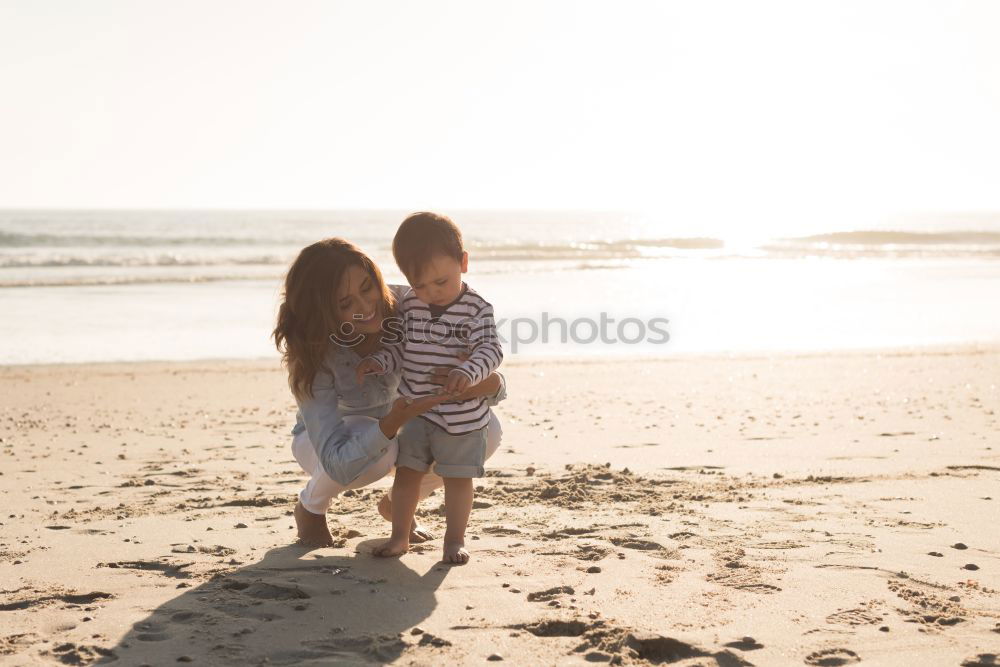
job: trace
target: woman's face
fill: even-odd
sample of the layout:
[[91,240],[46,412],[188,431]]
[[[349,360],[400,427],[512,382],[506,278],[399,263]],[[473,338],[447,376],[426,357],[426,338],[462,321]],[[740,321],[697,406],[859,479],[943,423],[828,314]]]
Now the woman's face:
[[335,295],[335,302],[341,323],[353,325],[354,331],[367,334],[377,333],[382,325],[383,313],[381,312],[382,296],[379,286],[373,278],[364,268],[358,265],[351,265],[345,270]]

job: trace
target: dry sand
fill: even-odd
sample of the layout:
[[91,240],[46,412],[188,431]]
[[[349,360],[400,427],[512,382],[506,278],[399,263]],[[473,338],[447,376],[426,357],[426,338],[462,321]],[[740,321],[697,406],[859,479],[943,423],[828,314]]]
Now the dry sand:
[[[499,410],[506,426],[504,443],[481,484],[470,528],[473,563],[461,568],[439,565],[440,539],[397,560],[374,559],[369,552],[389,531],[374,509],[384,484],[339,499],[329,516],[339,546],[311,551],[295,545],[291,509],[303,477],[290,455],[288,432],[295,412],[281,372],[273,363],[216,362],[0,368],[0,663],[279,664],[485,662],[493,655],[516,664],[673,662],[686,665],[988,664],[1000,647],[1000,347],[958,349],[639,361],[515,361],[507,366],[511,397]],[[423,520],[441,536],[440,496],[422,505]]]

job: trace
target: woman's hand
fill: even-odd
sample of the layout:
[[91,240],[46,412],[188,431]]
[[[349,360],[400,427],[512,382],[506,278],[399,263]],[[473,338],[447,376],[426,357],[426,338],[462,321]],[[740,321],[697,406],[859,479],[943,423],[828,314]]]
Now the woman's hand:
[[446,395],[439,394],[424,397],[417,399],[398,398],[394,403],[388,414],[379,421],[380,428],[388,439],[396,436],[399,429],[409,420],[420,415],[441,403],[452,398]]
[[445,395],[432,395],[416,399],[408,399],[403,397],[396,399],[390,412],[397,411],[403,416],[408,419],[420,415],[450,398]]

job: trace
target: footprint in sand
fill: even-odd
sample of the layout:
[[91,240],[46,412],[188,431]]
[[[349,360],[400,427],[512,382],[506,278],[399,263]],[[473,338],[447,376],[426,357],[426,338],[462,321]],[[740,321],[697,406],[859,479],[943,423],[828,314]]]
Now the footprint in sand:
[[98,600],[114,598],[115,596],[110,593],[96,591],[84,594],[67,594],[56,596],[56,599],[73,604],[90,604]]
[[52,653],[58,656],[59,661],[66,664],[88,664],[94,661],[102,658],[109,662],[117,661],[117,655],[110,649],[92,645],[79,645],[69,642],[55,646],[52,650]]
[[836,612],[826,617],[827,622],[833,624],[839,624],[852,626],[869,625],[880,623],[882,618],[864,609],[850,609]]
[[124,561],[100,563],[96,566],[99,568],[103,567],[115,569],[132,569],[159,572],[168,577],[175,578],[189,578],[191,574],[183,570],[194,563],[185,563],[173,564],[162,560],[160,561]]
[[[592,624],[583,626],[582,643],[572,650],[577,653],[597,648],[584,656],[587,661],[621,663],[626,654],[647,664],[675,663],[693,658],[710,658],[712,664],[736,667],[752,665],[728,650],[708,650],[668,636],[605,624],[602,620]],[[571,631],[580,629],[581,622],[560,622],[556,629]],[[760,648],[752,638],[747,637],[744,644]],[[552,621],[545,630],[553,630]],[[611,655],[618,655],[616,661]],[[535,632],[528,626],[529,631]]]
[[758,569],[743,566],[743,569],[729,570],[708,574],[705,578],[709,581],[731,588],[759,594],[772,594],[782,591],[780,587],[761,581],[761,573]]
[[284,600],[307,599],[312,596],[296,586],[283,586],[259,581],[251,583],[237,581],[230,579],[222,583],[222,588],[235,591],[260,600]]
[[329,639],[309,640],[302,642],[302,648],[290,651],[278,651],[268,654],[268,663],[274,665],[320,664],[332,664],[336,663],[361,664],[370,662],[389,663],[397,659],[410,646],[397,636],[381,635],[361,635]]
[[593,625],[577,620],[554,620],[546,620],[528,624],[520,624],[513,626],[508,626],[512,629],[525,630],[536,636],[543,637],[578,637],[584,634]]
[[[646,633],[632,631],[625,638],[625,645],[637,654],[638,658],[655,664],[675,662],[691,658],[710,657],[711,653],[699,647],[677,639],[652,633]],[[717,665],[748,665],[729,652],[721,652],[715,656]]]
[[591,534],[596,532],[603,527],[598,526],[583,527],[568,527],[547,533],[543,533],[543,537],[554,539],[563,539],[567,537]]
[[696,537],[698,537],[695,533],[688,531],[682,531],[680,532],[674,533],[669,536],[671,539],[681,541]]
[[221,545],[207,546],[204,545],[196,546],[189,544],[174,544],[171,550],[172,553],[199,553],[213,555],[222,557],[226,556],[230,556],[236,553],[235,549]]
[[714,556],[716,563],[719,569],[715,572],[706,575],[706,580],[734,589],[761,594],[769,594],[780,592],[781,588],[763,581],[763,570],[759,567],[747,564],[742,560],[745,556],[745,552],[739,548],[728,548],[717,552]]
[[583,561],[597,561],[601,560],[609,555],[610,549],[599,545],[583,544],[578,544],[574,552],[558,551],[540,552],[540,555],[567,555]]
[[0,637],[0,655],[8,655],[16,653],[36,643],[39,636],[35,633],[25,633],[10,635],[4,637]]
[[110,593],[96,591],[91,593],[81,594],[58,594],[26,599],[8,603],[0,604],[0,611],[14,611],[24,609],[57,601],[80,605],[93,603],[99,600],[112,598],[116,597]]
[[665,585],[673,582],[679,573],[683,571],[683,568],[665,564],[656,566],[655,570],[656,570],[655,576],[657,583]]
[[251,618],[269,621],[281,619],[281,615],[270,608],[260,606],[262,602],[284,602],[310,599],[310,595],[297,586],[289,586],[269,583],[261,581],[247,582],[228,577],[219,583],[219,591],[237,594],[228,601],[216,601],[211,605],[214,610],[238,618]]
[[804,660],[805,664],[820,667],[834,667],[861,662],[861,658],[852,650],[841,648],[832,648],[815,651],[806,656]]
[[752,583],[748,584],[742,584],[733,586],[735,589],[764,594],[771,594],[782,591],[781,588],[773,585],[762,583]]
[[206,615],[199,612],[188,610],[184,610],[173,613],[170,617],[170,621],[176,623],[185,624],[202,621]]
[[659,558],[666,559],[675,559],[679,558],[679,553],[675,550],[669,549],[658,543],[653,541],[630,537],[626,538],[613,538],[609,539],[615,546],[642,551],[646,551]]
[[946,600],[939,596],[935,590],[916,581],[891,579],[887,583],[888,588],[909,605],[910,609],[898,609],[899,613],[904,617],[906,622],[919,624],[937,629],[956,625],[965,621],[968,613],[959,603],[952,600]]
[[652,541],[630,538],[613,538],[609,539],[614,545],[619,547],[647,551],[651,551],[663,549],[662,545]]
[[527,599],[529,601],[539,602],[552,600],[563,595],[571,595],[575,592],[573,588],[569,586],[557,586],[543,591],[533,592],[528,594]]
[[788,540],[782,540],[784,541],[762,542],[750,545],[750,548],[757,549],[768,549],[781,550],[806,548],[807,545]]
[[214,603],[211,605],[213,610],[223,613],[230,617],[242,619],[251,619],[269,622],[284,619],[282,615],[273,612],[263,611],[252,603]]
[[609,549],[596,545],[580,544],[582,545],[577,545],[577,552],[573,555],[580,560],[589,561],[595,561],[603,559],[610,553]]
[[154,642],[165,641],[171,638],[170,634],[164,631],[167,629],[162,625],[158,623],[150,621],[145,621],[134,624],[133,628],[136,632],[136,640],[146,642]]

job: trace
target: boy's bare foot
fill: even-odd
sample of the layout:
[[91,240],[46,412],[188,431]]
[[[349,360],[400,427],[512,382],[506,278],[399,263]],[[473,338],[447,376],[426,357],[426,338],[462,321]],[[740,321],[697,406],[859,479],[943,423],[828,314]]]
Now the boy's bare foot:
[[445,542],[443,548],[442,562],[460,565],[466,564],[470,560],[470,555],[464,547],[464,542]]
[[[410,544],[422,543],[433,539],[433,536],[424,527],[420,526],[414,517],[409,538]],[[387,492],[380,500],[378,504],[378,510],[381,516],[386,520],[391,522],[392,518],[391,516],[392,504],[390,496]]]
[[318,515],[310,512],[302,506],[298,501],[293,512],[296,524],[299,544],[310,547],[324,547],[333,545],[333,538],[327,524],[325,515]]
[[407,553],[409,545],[409,541],[405,538],[390,538],[374,549],[373,554],[378,557],[397,557]]

